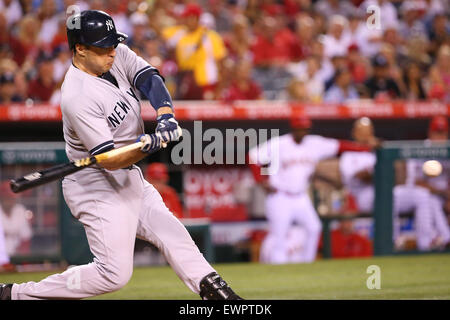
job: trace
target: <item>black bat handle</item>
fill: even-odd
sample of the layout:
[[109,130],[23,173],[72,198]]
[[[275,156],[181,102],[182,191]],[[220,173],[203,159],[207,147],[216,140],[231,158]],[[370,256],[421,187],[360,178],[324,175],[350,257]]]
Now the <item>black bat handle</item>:
[[10,187],[13,192],[16,193],[50,182],[54,181],[68,175],[78,171],[92,165],[96,163],[95,157],[85,159],[59,165],[48,168],[41,171],[35,172],[27,175],[16,180],[10,180]]

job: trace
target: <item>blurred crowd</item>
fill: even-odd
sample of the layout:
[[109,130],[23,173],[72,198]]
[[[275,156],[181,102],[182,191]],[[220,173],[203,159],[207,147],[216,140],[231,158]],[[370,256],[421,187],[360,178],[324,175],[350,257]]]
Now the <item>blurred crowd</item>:
[[66,42],[66,19],[74,11],[65,12],[69,6],[76,5],[81,9],[99,9],[111,14],[118,30],[129,34],[127,45],[160,70],[172,95],[177,99],[192,100],[207,99],[230,101],[236,100],[277,99],[311,103],[318,102],[343,103],[353,99],[368,98],[383,102],[394,99],[413,100],[437,100],[446,103],[450,102],[450,41],[449,2],[444,0],[346,0],[155,0],[139,1],[129,0],[0,0],[0,104],[43,102],[59,105],[59,89],[72,58]]

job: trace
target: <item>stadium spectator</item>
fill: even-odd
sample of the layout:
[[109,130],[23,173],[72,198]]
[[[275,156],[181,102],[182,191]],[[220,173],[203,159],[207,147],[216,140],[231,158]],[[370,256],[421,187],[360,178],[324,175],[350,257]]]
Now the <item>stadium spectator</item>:
[[26,0],[21,1],[19,0],[21,5],[22,11],[22,16],[24,17],[28,15],[33,14],[37,11],[35,7],[35,3],[36,4],[34,1]]
[[[57,30],[52,39],[49,45],[50,47],[47,46],[46,50],[54,50],[58,47],[65,46],[67,47],[67,43],[66,24],[66,19],[65,15],[59,14],[57,16],[57,24],[58,22]],[[67,51],[69,51],[68,48]]]
[[387,101],[393,99],[400,98],[401,94],[400,90],[393,78],[389,74],[389,65],[387,59],[383,55],[379,54],[372,58],[373,74],[365,83],[365,95],[370,98],[374,99],[378,101]]
[[18,202],[18,196],[10,190],[9,181],[3,181],[0,186],[1,201],[0,202],[0,220],[1,218],[5,237],[5,245],[7,254],[10,256],[17,254],[29,253],[30,241],[32,236],[32,232],[29,220],[29,214],[26,208]]
[[399,33],[403,39],[410,39],[416,37],[423,37],[427,38],[427,31],[425,26],[421,19],[426,10],[426,5],[425,1],[421,0],[416,0],[414,1],[403,1],[401,6],[400,11],[403,17],[399,24]]
[[214,96],[213,92],[218,81],[219,70],[222,62],[226,55],[226,50],[222,38],[218,33],[199,24],[199,20],[202,10],[198,5],[190,4],[186,6],[182,16],[185,25],[170,28],[165,30],[164,35],[167,41],[171,42],[175,45],[176,59],[180,71],[183,72],[179,86],[178,98],[185,99],[210,99]]
[[21,19],[18,23],[18,31],[17,36],[10,36],[9,44],[13,53],[13,57],[19,66],[21,66],[26,62],[33,63],[39,52],[39,39],[40,25],[39,20],[32,15],[28,15]]
[[416,38],[409,39],[406,43],[405,47],[406,51],[404,55],[405,56],[399,55],[399,62],[404,68],[404,65],[403,61],[411,61],[417,62],[423,68],[428,68],[432,63],[432,59],[427,50],[429,46],[429,42],[426,38],[414,37]]
[[294,34],[287,28],[283,28],[273,16],[264,16],[262,20],[258,25],[258,29],[256,31],[254,44],[252,43],[251,48],[253,55],[253,61],[256,67],[278,67],[286,65],[290,61],[291,57],[293,44],[295,40]]
[[429,30],[429,35],[430,43],[428,49],[429,54],[433,57],[437,56],[438,51],[441,46],[446,44],[450,46],[450,24],[446,15],[444,14],[438,14],[433,18],[431,30]]
[[293,44],[292,49],[291,58],[292,62],[296,62],[304,59],[310,55],[312,50],[311,46],[316,36],[316,28],[315,21],[308,15],[301,15],[296,19],[295,35],[296,39]]
[[336,74],[342,70],[347,69],[348,69],[348,65],[347,56],[345,55],[335,55],[330,59],[333,69],[333,73],[329,78],[325,79],[324,86],[324,90],[327,91],[335,82],[335,78]]
[[342,1],[338,0],[320,0],[315,3],[314,7],[315,11],[320,13],[322,15],[328,17],[336,15],[348,16],[355,8],[350,1],[346,0]]
[[422,100],[426,99],[426,93],[424,88],[422,79],[423,75],[422,71],[417,63],[412,62],[407,66],[404,74],[405,94],[405,98],[408,100]]
[[380,49],[383,44],[387,44],[392,45],[398,54],[401,50],[403,50],[404,40],[401,36],[398,31],[398,27],[394,26],[390,26],[388,25],[384,30],[383,32],[381,41],[376,48],[376,52],[377,54]]
[[19,0],[0,0],[0,12],[5,13],[5,15],[7,19],[7,23],[8,27],[10,27],[20,20],[22,17],[22,10],[21,5]]
[[15,77],[14,73],[8,72],[0,75],[0,104],[4,104],[5,105],[11,103],[17,102],[21,102],[23,100],[17,92],[15,84]]
[[38,12],[38,18],[40,21],[41,26],[38,38],[41,43],[46,44],[51,43],[54,37],[58,32],[59,28],[59,17],[57,16],[56,5],[55,0],[42,0]]
[[[405,85],[403,81],[403,70],[400,66],[398,62],[401,59],[392,45],[383,43],[378,54],[380,57],[385,59],[387,63],[387,71],[388,77],[394,81],[398,88],[402,97],[406,93],[405,90],[406,90]],[[408,59],[404,58],[404,62]]]
[[229,87],[225,90],[224,97],[225,101],[244,100],[258,100],[262,98],[262,91],[259,85],[255,81],[251,79],[251,72],[252,66],[249,61],[241,60],[235,64],[234,71],[234,77]]
[[231,31],[228,35],[224,37],[224,41],[226,46],[228,50],[228,56],[236,60],[245,59],[252,59],[250,48],[252,41],[253,35],[251,31],[247,17],[243,15],[237,15],[234,19]]
[[127,45],[134,50],[137,49],[142,50],[143,44],[150,33],[154,33],[154,31],[149,28],[149,20],[148,16],[144,13],[137,11],[131,15],[129,20],[132,25],[133,31],[132,35],[127,41]]
[[331,17],[328,26],[327,34],[323,35],[324,51],[324,55],[329,58],[336,56],[346,56],[348,48],[351,44],[351,39],[350,35],[347,31],[348,25],[348,20],[344,16],[336,15]]
[[42,51],[37,60],[37,77],[29,83],[28,92],[28,96],[35,101],[40,102],[44,102],[49,101],[57,85],[54,79],[54,63],[51,55]]
[[352,80],[354,84],[358,87],[364,83],[367,78],[369,71],[370,67],[370,63],[367,58],[364,57],[361,53],[358,46],[353,44],[348,48],[347,61],[347,65],[352,75]]
[[117,30],[122,30],[125,34],[133,36],[133,30],[128,18],[127,13],[126,15],[127,9],[128,1],[114,0],[108,0],[103,2],[102,8],[98,10],[107,11],[111,16],[116,26]]
[[286,100],[290,100],[298,102],[312,102],[312,101],[308,93],[305,82],[297,79],[293,78],[289,83],[287,87],[283,96],[282,97]]
[[207,3],[208,11],[212,16],[214,20],[215,30],[221,34],[225,34],[231,30],[233,23],[233,14],[236,9],[237,3],[232,1],[209,0]]
[[53,74],[54,82],[57,83],[63,81],[65,73],[66,73],[71,63],[71,57],[68,46],[67,44],[61,44],[60,46],[56,47],[55,48],[52,53],[53,61]]
[[328,91],[325,91],[324,102],[339,103],[343,103],[349,100],[359,99],[359,95],[356,89],[352,83],[352,77],[350,71],[347,69],[338,70],[335,76],[335,82]]
[[[338,228],[331,231],[331,256],[334,258],[366,257],[373,256],[373,250],[371,241],[366,237],[359,234],[355,229],[353,220],[350,218],[342,220],[339,224]],[[352,214],[346,214],[348,216]]]
[[306,69],[304,73],[302,71],[298,76],[297,74],[298,79],[304,82],[306,86],[307,94],[311,102],[322,102],[323,93],[325,89],[325,83],[320,72],[320,67],[319,60],[316,56],[311,56],[306,59],[305,64]]
[[161,163],[153,163],[149,164],[145,172],[146,179],[153,185],[160,194],[165,204],[170,211],[178,218],[183,218],[183,208],[180,201],[175,189],[168,185],[169,179],[168,170],[165,164]]
[[432,99],[436,99],[445,102],[450,102],[450,45],[443,45],[439,50],[437,58],[435,64],[431,66],[429,73],[429,86],[428,97]]

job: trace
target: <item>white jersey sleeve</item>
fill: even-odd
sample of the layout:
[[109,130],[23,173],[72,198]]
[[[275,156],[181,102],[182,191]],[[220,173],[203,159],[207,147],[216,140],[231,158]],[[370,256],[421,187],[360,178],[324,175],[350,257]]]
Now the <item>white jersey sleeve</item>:
[[339,140],[331,138],[328,138],[316,135],[307,136],[308,141],[308,145],[314,146],[310,149],[315,152],[318,161],[329,158],[337,156],[339,149]]

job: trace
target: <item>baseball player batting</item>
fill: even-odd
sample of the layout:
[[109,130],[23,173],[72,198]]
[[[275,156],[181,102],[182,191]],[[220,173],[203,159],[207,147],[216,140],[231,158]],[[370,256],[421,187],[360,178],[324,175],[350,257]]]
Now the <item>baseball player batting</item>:
[[[68,176],[63,181],[62,185],[64,197],[72,213],[84,226],[94,261],[88,264],[71,268],[60,274],[53,275],[39,282],[0,285],[0,298],[16,300],[27,299],[79,299],[111,292],[122,288],[130,279],[133,269],[133,253],[136,236],[152,243],[158,247],[178,276],[189,288],[206,300],[241,300],[205,259],[198,249],[185,228],[166,207],[156,189],[144,179],[141,171],[134,163],[160,149],[162,144],[179,140],[179,127],[174,115],[171,98],[158,71],[122,43],[128,36],[117,31],[112,18],[103,11],[88,10],[69,18],[67,31],[69,46],[73,52],[73,63],[67,72],[62,88],[61,107],[63,118],[63,127],[67,157],[72,160],[94,155],[138,141],[144,142],[141,149],[133,150]],[[140,95],[147,97],[157,113],[156,133],[144,134],[144,122],[141,117]],[[81,28],[69,28],[77,25]]]

